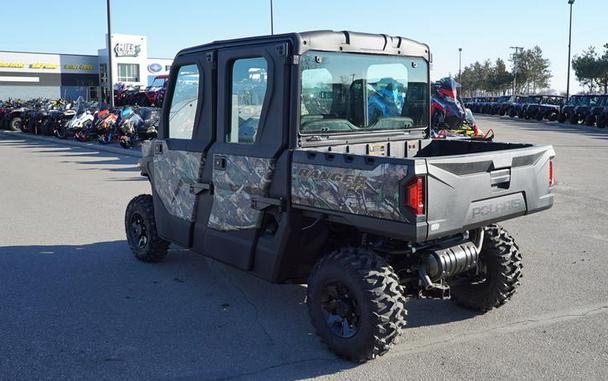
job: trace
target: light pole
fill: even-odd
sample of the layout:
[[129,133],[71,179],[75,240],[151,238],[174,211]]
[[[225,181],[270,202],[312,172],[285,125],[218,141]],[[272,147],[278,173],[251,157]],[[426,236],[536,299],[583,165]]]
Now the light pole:
[[109,86],[109,91],[110,105],[113,109],[114,105],[114,98],[112,78],[112,60],[111,37],[111,0],[107,0],[107,46],[108,60],[107,77],[107,81],[106,81]]
[[513,74],[513,88],[512,95],[516,95],[517,83],[516,78],[517,80],[518,64],[518,57],[520,53],[525,48],[516,46],[513,46],[509,48],[516,50],[515,51],[513,58],[514,65]]
[[575,0],[568,0],[568,4],[570,5],[570,10],[569,31],[568,56],[567,82],[566,96],[566,100],[570,99],[569,98],[570,90],[570,82],[571,60],[571,48],[572,26],[572,10]]
[[273,0],[270,0],[270,13],[271,31],[271,35],[274,35],[274,26],[273,9]]
[[461,67],[462,50],[462,49],[463,48],[459,48],[459,68],[458,81],[461,82],[461,72],[462,74]]

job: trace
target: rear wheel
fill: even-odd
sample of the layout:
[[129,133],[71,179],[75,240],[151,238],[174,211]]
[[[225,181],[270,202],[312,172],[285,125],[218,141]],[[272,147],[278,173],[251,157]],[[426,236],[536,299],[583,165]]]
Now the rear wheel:
[[606,128],[608,124],[608,116],[604,117],[599,117],[597,123],[597,127],[600,128]]
[[578,125],[579,123],[579,118],[577,114],[574,114],[570,116],[569,121],[572,124]]
[[595,115],[591,114],[587,116],[584,121],[584,124],[588,126],[594,126],[596,122],[596,118]]
[[19,117],[13,117],[10,121],[8,126],[10,131],[22,131],[23,123],[22,124],[22,119]]
[[131,200],[127,207],[125,215],[125,227],[128,243],[131,250],[137,259],[146,262],[158,262],[163,260],[167,254],[169,243],[158,236],[154,214],[153,199],[151,195],[144,194],[138,196]]
[[512,236],[504,229],[496,225],[491,225],[484,228],[484,237],[482,249],[480,253],[480,265],[479,270],[463,274],[451,282],[451,294],[456,303],[468,308],[483,312],[502,306],[512,297],[518,287],[522,272],[522,256]]
[[391,266],[387,264],[383,258],[365,249],[343,248],[321,258],[312,271],[308,283],[307,302],[312,324],[320,337],[338,356],[359,363],[372,359],[387,352],[405,326],[407,312],[405,306],[404,290]]

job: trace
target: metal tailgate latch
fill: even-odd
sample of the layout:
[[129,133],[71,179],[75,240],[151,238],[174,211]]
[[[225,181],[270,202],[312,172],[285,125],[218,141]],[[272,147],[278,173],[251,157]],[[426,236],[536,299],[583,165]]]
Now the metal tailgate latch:
[[271,198],[259,196],[252,196],[251,201],[251,209],[262,211],[272,206],[278,207],[280,211],[284,210],[284,200],[282,197],[278,198]]

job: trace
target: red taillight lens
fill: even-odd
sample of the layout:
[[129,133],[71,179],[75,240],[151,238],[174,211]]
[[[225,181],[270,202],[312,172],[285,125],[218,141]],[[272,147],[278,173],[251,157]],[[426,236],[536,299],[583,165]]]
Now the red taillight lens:
[[554,173],[553,163],[551,159],[549,162],[549,187],[550,187],[554,186],[555,182]]
[[405,202],[407,207],[411,208],[415,213],[417,215],[425,215],[425,182],[424,177],[417,177],[406,185],[406,198]]

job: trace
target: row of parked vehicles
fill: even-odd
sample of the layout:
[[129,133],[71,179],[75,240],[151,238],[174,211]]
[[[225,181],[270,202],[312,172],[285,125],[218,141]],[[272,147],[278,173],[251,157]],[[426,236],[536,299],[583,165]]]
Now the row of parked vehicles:
[[474,113],[515,117],[526,119],[557,121],[561,123],[583,124],[603,128],[608,127],[608,94],[595,95],[591,94],[570,96],[568,100],[563,96],[551,95],[506,96],[496,97],[483,97],[463,98],[465,105]]
[[117,142],[124,148],[130,148],[143,141],[155,138],[157,134],[160,112],[158,108],[152,107],[127,106],[111,108],[106,104],[84,100],[80,98],[75,101],[62,100],[34,99],[27,101],[14,100],[0,101],[0,126],[6,129],[41,135],[55,136],[61,139],[74,138],[80,141],[98,140],[102,144]]
[[115,105],[119,106],[128,105],[150,106],[161,107],[163,102],[166,88],[168,81],[168,75],[160,75],[155,77],[151,84],[146,87],[135,86],[127,84],[121,83],[116,84],[114,91]]

